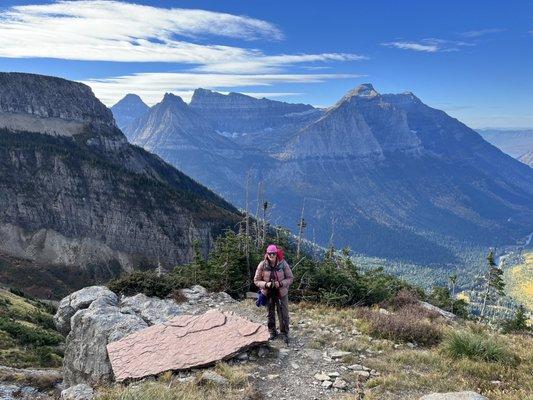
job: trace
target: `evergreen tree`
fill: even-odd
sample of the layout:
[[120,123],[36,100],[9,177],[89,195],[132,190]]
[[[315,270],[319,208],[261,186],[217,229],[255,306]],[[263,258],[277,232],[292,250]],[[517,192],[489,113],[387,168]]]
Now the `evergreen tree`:
[[503,270],[498,267],[495,262],[493,253],[492,249],[487,257],[488,265],[488,270],[486,276],[486,285],[480,317],[484,318],[485,314],[487,301],[491,292],[493,292],[497,295],[502,296],[505,294],[505,283],[503,280]]
[[503,327],[504,332],[522,332],[530,330],[529,326],[527,324],[528,317],[527,317],[524,306],[520,305],[517,309],[515,314],[513,318],[508,320],[504,322]]

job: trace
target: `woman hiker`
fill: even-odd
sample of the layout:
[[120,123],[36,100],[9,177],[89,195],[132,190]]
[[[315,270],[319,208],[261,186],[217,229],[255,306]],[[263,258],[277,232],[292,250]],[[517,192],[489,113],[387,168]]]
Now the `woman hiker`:
[[264,260],[259,263],[254,278],[254,283],[262,292],[267,298],[268,318],[268,327],[270,334],[270,339],[275,339],[278,335],[275,316],[277,310],[281,334],[286,344],[289,344],[289,322],[288,299],[288,290],[293,281],[293,275],[290,266],[284,259],[282,250],[277,248],[275,244],[270,244],[266,250]]

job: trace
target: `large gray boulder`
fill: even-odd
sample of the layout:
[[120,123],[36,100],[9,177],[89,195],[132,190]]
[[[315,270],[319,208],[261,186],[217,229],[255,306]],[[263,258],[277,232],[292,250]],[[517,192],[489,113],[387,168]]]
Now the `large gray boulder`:
[[226,293],[208,293],[202,286],[195,286],[189,289],[184,289],[184,296],[187,301],[179,304],[169,299],[152,298],[142,294],[120,298],[104,286],[92,286],[73,293],[61,300],[58,310],[54,318],[57,328],[67,335],[63,368],[65,389],[81,383],[93,386],[111,382],[114,378],[106,347],[109,343],[117,341],[132,333],[153,325],[162,323],[182,314],[199,314],[216,305],[233,301]]
[[59,332],[66,336],[71,331],[71,319],[77,311],[87,308],[97,299],[106,299],[107,304],[116,305],[118,302],[118,297],[106,287],[102,286],[90,286],[77,291],[62,299],[59,304],[58,309],[54,317],[55,324]]
[[107,353],[106,347],[108,343],[118,340],[131,333],[149,326],[139,315],[127,313],[122,313],[119,307],[111,302],[105,297],[101,297],[92,302],[88,308],[77,311],[71,319],[71,330],[66,339],[66,347],[63,365],[64,373],[64,382],[66,387],[81,383],[86,383],[92,385],[98,385],[112,380],[112,372]]
[[462,392],[436,393],[429,394],[421,397],[419,400],[487,400],[489,399],[475,392],[469,391],[464,391]]

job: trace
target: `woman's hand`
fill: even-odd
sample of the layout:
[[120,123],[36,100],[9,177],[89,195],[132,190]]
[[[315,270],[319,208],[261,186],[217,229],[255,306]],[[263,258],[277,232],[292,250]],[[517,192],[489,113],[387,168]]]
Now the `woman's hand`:
[[272,282],[267,282],[265,286],[267,288],[271,288],[272,284]]
[[274,285],[277,290],[280,286],[280,283],[277,281],[276,282],[275,280]]

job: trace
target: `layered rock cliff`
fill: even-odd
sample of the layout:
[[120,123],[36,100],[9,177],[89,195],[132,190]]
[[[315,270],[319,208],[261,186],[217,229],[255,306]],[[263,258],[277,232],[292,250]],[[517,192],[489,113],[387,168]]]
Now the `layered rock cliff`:
[[[123,270],[156,265],[158,261],[169,268],[192,259],[192,242],[198,239],[205,254],[212,245],[215,235],[226,227],[232,227],[239,218],[237,210],[230,204],[159,158],[138,147],[128,144],[125,137],[115,125],[111,112],[97,100],[87,86],[50,77],[1,73],[0,97],[4,114],[0,115],[0,210],[0,254],[48,265],[77,266],[85,270],[97,269],[109,277]],[[52,134],[48,129],[27,131],[27,125],[6,125],[5,121],[14,115],[36,118],[46,127],[51,117],[63,122],[79,122],[79,131],[65,133],[64,126]]]

